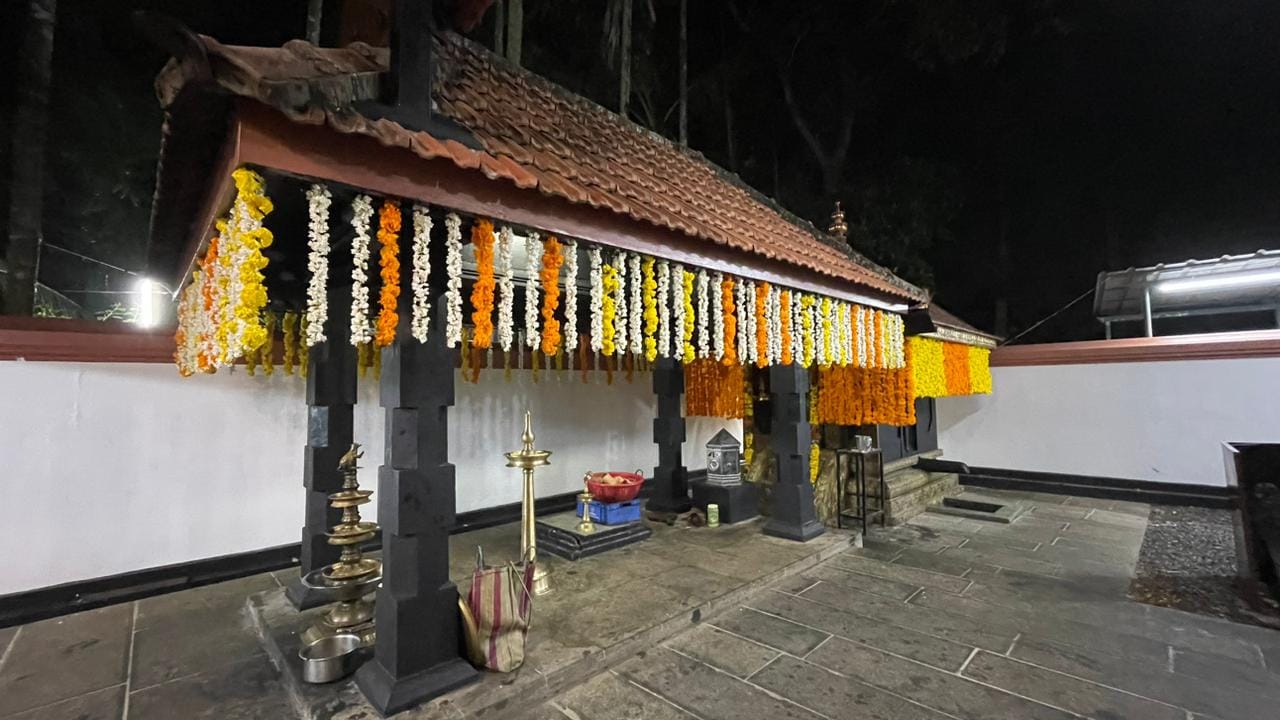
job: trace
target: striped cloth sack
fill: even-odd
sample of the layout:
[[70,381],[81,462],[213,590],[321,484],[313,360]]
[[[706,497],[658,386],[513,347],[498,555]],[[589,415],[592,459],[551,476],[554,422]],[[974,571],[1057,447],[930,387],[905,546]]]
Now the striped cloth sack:
[[533,564],[525,562],[489,567],[480,564],[474,572],[468,602],[477,626],[478,651],[474,655],[483,655],[483,665],[486,669],[502,672],[514,671],[524,662],[525,646],[531,617]]

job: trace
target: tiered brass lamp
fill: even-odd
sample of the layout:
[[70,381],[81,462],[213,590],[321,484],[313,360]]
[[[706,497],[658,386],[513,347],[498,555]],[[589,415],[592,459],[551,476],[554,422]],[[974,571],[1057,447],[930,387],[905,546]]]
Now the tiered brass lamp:
[[375,639],[374,600],[365,598],[375,591],[382,579],[382,566],[379,560],[363,556],[361,546],[374,538],[378,530],[378,524],[361,520],[359,507],[370,502],[373,492],[359,488],[357,477],[357,463],[362,454],[359,444],[354,444],[339,462],[339,469],[343,472],[344,482],[341,490],[329,496],[330,506],[342,511],[341,520],[327,535],[330,544],[341,548],[341,555],[336,562],[307,574],[303,579],[303,583],[336,604],[303,634],[303,642],[308,644],[332,635],[349,634],[358,636],[364,646],[372,646]]
[[531,413],[526,410],[521,450],[505,453],[508,467],[522,469],[523,481],[521,534],[521,557],[534,565],[533,590],[534,595],[542,595],[551,592],[549,571],[546,567],[537,563],[537,555],[535,529],[535,511],[534,470],[538,467],[548,466],[551,451],[534,449],[534,437],[531,421]]

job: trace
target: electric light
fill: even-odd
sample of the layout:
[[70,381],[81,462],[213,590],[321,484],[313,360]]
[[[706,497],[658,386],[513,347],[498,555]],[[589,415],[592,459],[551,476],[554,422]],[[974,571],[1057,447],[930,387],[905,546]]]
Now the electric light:
[[135,323],[142,327],[150,327],[155,325],[158,319],[155,295],[156,291],[156,283],[149,278],[140,278],[135,285],[135,291],[138,295],[137,308]]

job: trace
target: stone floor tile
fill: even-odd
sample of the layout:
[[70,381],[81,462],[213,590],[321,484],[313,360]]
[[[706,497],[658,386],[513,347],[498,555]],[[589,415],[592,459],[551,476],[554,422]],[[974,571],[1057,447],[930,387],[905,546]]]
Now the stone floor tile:
[[682,607],[692,607],[685,596],[655,583],[650,578],[638,578],[616,586],[595,588],[574,596],[572,602],[546,603],[541,608],[534,602],[533,628],[541,627],[559,641],[570,647],[605,647],[639,630],[647,628],[665,620]]
[[1030,517],[1069,521],[1082,520],[1096,510],[1091,507],[1081,507],[1062,504],[1055,504],[1051,505],[1037,504],[1030,509]]
[[782,656],[751,679],[753,683],[814,710],[834,720],[945,720],[946,716],[860,681],[821,669],[791,657]]
[[1040,541],[1027,540],[1011,534],[1006,535],[996,532],[990,532],[969,538],[961,547],[973,550],[984,551],[1033,553],[1044,543]]
[[89,693],[41,707],[29,710],[10,716],[5,716],[5,720],[116,720],[122,717],[125,686],[121,684]]
[[1186,711],[1178,708],[1022,662],[980,651],[966,666],[962,674],[1016,694],[1093,718],[1124,718],[1128,720],[1185,720]]
[[1132,528],[1093,522],[1086,520],[1071,521],[1070,526],[1061,532],[1062,537],[1074,538],[1102,544],[1122,544],[1126,546],[1136,543],[1140,545],[1144,533],[1145,523],[1142,528]]
[[805,571],[805,576],[844,587],[850,588],[900,601],[904,601],[919,590],[922,586],[872,575],[854,573],[832,565],[824,565]]
[[831,586],[824,583],[805,593],[803,597],[839,610],[872,618],[880,622],[911,628],[919,632],[966,645],[1002,652],[1009,646],[1017,632],[1008,622],[999,625],[981,621],[959,614],[944,612],[910,603],[902,603],[855,591]]
[[3,657],[8,649],[19,628],[15,625],[14,627],[0,628],[0,657]]
[[1145,512],[1141,515],[1104,509],[1099,509],[1092,513],[1085,519],[1092,523],[1097,523],[1105,525],[1114,525],[1134,529],[1145,529],[1148,523],[1148,518]]
[[[953,642],[905,627],[891,624],[865,616],[839,610],[800,597],[793,598],[775,594],[765,594],[754,600],[758,608],[801,624],[948,671],[957,671],[973,650],[972,646]],[[1005,644],[1002,639],[996,644]]]
[[[935,553],[920,552],[909,548],[904,550],[892,559],[893,563],[953,576],[958,577],[963,577],[977,564],[957,557],[948,557]],[[987,562],[979,564],[990,566]]]
[[547,720],[676,720],[690,720],[694,717],[610,671],[599,675],[560,696],[554,703],[569,712],[544,715]]
[[769,647],[797,656],[802,657],[826,640],[831,634],[810,628],[749,608],[741,608],[711,620],[714,626]]
[[907,544],[898,544],[881,540],[865,539],[862,548],[851,549],[846,553],[884,562],[890,562],[902,552],[912,546]]
[[0,676],[0,716],[46,705],[122,683],[125,679],[130,630],[133,616],[133,604],[122,604],[25,625],[13,641]]
[[684,566],[674,568],[653,576],[651,582],[673,591],[680,596],[685,604],[693,605],[721,595],[741,585],[741,581],[730,577],[698,568]]
[[1148,697],[1155,698],[1174,705],[1224,718],[1241,718],[1264,717],[1280,703],[1280,677],[1272,685],[1261,685],[1228,673],[1221,674],[1212,682],[1179,673],[1170,673],[1166,664],[1154,663],[1144,658],[1129,658],[1107,655],[1095,649],[1083,649],[1030,636],[1022,636],[1014,646],[1011,656],[1037,665]]
[[895,563],[887,563],[849,553],[844,553],[832,559],[830,565],[851,572],[899,581],[917,586],[930,587],[948,592],[960,593],[970,585],[971,581],[967,579],[920,569]]
[[141,630],[164,623],[184,624],[190,621],[190,613],[203,613],[209,610],[238,612],[244,605],[246,596],[281,586],[270,572],[138,600],[136,629]]
[[990,548],[980,549],[966,545],[958,548],[950,548],[938,554],[940,558],[958,561],[971,567],[979,564],[992,565],[1008,569],[1051,576],[1055,576],[1061,572],[1062,566],[1030,556],[1031,554],[1015,550]]
[[782,593],[793,594],[799,594],[822,581],[810,575],[805,573],[800,573],[783,579],[771,586],[772,589]]
[[[1280,690],[1280,673],[1272,667],[1263,668],[1257,664],[1209,655],[1185,649],[1174,648],[1172,652],[1172,667],[1176,672],[1214,683],[1224,683],[1234,678],[1261,687]],[[1280,705],[1280,698],[1276,704]]]
[[820,716],[795,704],[779,699],[760,689],[706,665],[664,649],[660,649],[628,661],[616,668],[619,674],[697,716],[706,720],[742,720],[746,718],[768,718],[772,720],[817,720]]
[[134,637],[132,688],[141,689],[186,676],[218,670],[264,653],[259,638],[252,626],[242,597],[240,607],[222,605],[190,610],[183,616],[168,616],[137,632]]
[[129,699],[129,720],[172,720],[177,717],[186,720],[279,720],[294,716],[276,670],[265,656],[259,656],[228,667],[217,673],[203,673],[132,692]]
[[809,661],[845,675],[900,695],[945,713],[970,720],[1067,720],[1075,715],[998,690],[961,677],[850,642],[835,638],[822,646],[809,656]]
[[746,678],[780,655],[779,651],[728,633],[705,624],[667,642],[667,646],[683,654],[741,678]]

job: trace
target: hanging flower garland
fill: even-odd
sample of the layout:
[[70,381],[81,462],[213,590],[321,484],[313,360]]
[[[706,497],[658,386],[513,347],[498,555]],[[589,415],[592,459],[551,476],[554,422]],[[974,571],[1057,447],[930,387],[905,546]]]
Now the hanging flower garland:
[[760,347],[758,332],[759,318],[759,307],[757,303],[757,296],[758,288],[754,282],[745,282],[743,299],[745,326],[745,341],[743,346],[746,351],[742,353],[744,364],[758,364]]
[[685,417],[697,417],[742,418],[744,414],[744,401],[743,384],[744,368],[738,364],[729,365],[708,358],[692,360],[684,365],[685,395]]
[[657,310],[659,319],[657,345],[658,355],[663,358],[671,357],[671,319],[670,292],[670,267],[667,261],[662,260],[657,263]]
[[867,367],[867,353],[865,329],[864,314],[864,309],[861,305],[855,306],[853,323],[855,338],[855,350],[856,366],[862,368]]
[[557,353],[560,345],[560,323],[554,316],[559,303],[560,288],[559,283],[559,272],[564,260],[559,242],[555,236],[549,236],[543,245],[541,273],[540,278],[544,292],[542,310],[541,350],[547,357]]
[[629,310],[628,314],[630,350],[632,354],[638,356],[644,352],[644,338],[642,329],[644,322],[642,304],[642,289],[641,257],[634,253],[628,253],[629,295]]
[[790,289],[782,290],[779,301],[779,309],[781,320],[781,353],[780,360],[783,365],[791,365],[793,361],[792,311],[792,293]]
[[642,274],[643,334],[643,350],[645,359],[651,363],[655,361],[657,356],[657,340],[656,335],[659,323],[656,294],[657,288],[657,282],[655,276],[655,260],[650,257],[645,257],[642,263]]
[[412,211],[413,217],[412,272],[411,277],[411,336],[420,343],[425,343],[428,338],[430,319],[430,302],[429,287],[430,265],[430,234],[432,227],[432,221],[427,207],[415,204]]
[[222,250],[221,257],[226,259],[224,269],[231,273],[231,292],[226,298],[226,310],[220,330],[228,340],[222,363],[229,364],[245,353],[258,347],[266,340],[266,330],[262,320],[262,311],[268,300],[262,272],[268,262],[261,250],[271,245],[272,233],[263,226],[263,218],[273,210],[272,202],[263,194],[263,178],[255,172],[241,167],[232,173],[237,192],[231,215],[232,222],[227,223],[230,241]]
[[577,245],[575,240],[570,239],[564,242],[565,267],[564,332],[565,339],[564,344],[566,352],[571,353],[578,347],[579,341],[577,327],[577,295],[578,289],[577,282],[578,268]]
[[801,292],[792,292],[790,301],[791,309],[790,314],[791,354],[793,363],[803,364],[803,324],[802,317]]
[[446,270],[447,280],[445,297],[446,309],[446,347],[451,348],[457,347],[462,341],[463,318],[462,311],[462,266],[461,221],[456,214],[450,213],[445,217],[446,235]]
[[402,218],[398,203],[391,200],[384,200],[379,212],[379,229],[377,235],[380,246],[380,257],[379,262],[382,282],[379,299],[380,309],[376,322],[375,345],[379,347],[386,347],[394,341],[399,318],[397,309],[400,292],[399,255],[398,235],[401,229]]
[[753,304],[748,304],[748,291],[749,281],[740,280],[736,283],[735,292],[735,300],[736,338],[737,352],[740,362],[745,365],[750,363],[750,348],[754,343],[754,334],[749,332],[750,326],[749,319],[753,310]]
[[299,317],[298,313],[291,311],[285,311],[282,320],[282,328],[284,349],[283,358],[283,369],[286,374],[292,376],[296,368],[298,352],[298,331]]
[[707,311],[712,314],[712,358],[718,361],[723,361],[725,353],[725,334],[724,313],[722,308],[723,296],[722,286],[724,277],[718,271],[709,276],[710,294]]
[[358,346],[371,341],[372,333],[368,317],[369,309],[369,295],[367,267],[370,255],[369,248],[370,239],[369,230],[373,211],[371,199],[365,195],[357,195],[352,202],[352,215],[351,224],[354,234],[352,241],[352,293],[350,323],[350,341],[352,345]]
[[735,281],[730,277],[725,277],[720,281],[721,295],[721,313],[722,317],[719,323],[723,351],[721,357],[722,363],[730,366],[738,364],[736,337],[738,332],[735,302]]
[[989,363],[990,355],[990,349],[971,346],[968,348],[969,360],[970,392],[976,394],[990,394],[992,390],[992,380]]
[[512,244],[515,236],[509,226],[503,226],[498,233],[496,256],[497,296],[497,333],[499,346],[504,353],[510,353],[514,338],[514,328],[513,307],[515,290],[514,279],[514,269],[512,263]]
[[200,339],[200,350],[197,356],[197,368],[202,372],[214,372],[223,352],[217,331],[217,320],[223,312],[222,282],[220,276],[221,265],[219,259],[220,235],[211,238],[207,252],[200,264],[200,292],[203,311],[197,318],[196,337]]
[[309,347],[326,340],[325,327],[328,312],[327,299],[327,286],[330,248],[329,231],[329,215],[332,199],[330,191],[322,184],[312,184],[306,194],[309,215],[308,234],[308,270],[310,275],[307,290],[306,316],[309,322],[305,340]]
[[672,290],[673,295],[671,304],[672,344],[672,357],[676,360],[684,360],[684,347],[683,336],[685,305],[683,298],[683,284],[684,270],[680,264],[672,264],[671,269],[671,281],[674,286]]
[[802,346],[801,363],[806,368],[812,367],[815,359],[814,316],[813,308],[814,300],[813,296],[808,294],[802,294],[800,301]]
[[768,341],[769,345],[769,364],[777,364],[781,362],[782,349],[780,288],[773,286],[768,296],[768,305],[767,310],[769,321]]
[[754,310],[751,323],[754,336],[753,349],[753,360],[757,367],[763,368],[768,365],[768,324],[766,316],[767,301],[770,289],[768,282],[758,286],[753,286],[751,291]]
[[530,231],[526,236],[525,245],[527,260],[526,268],[525,307],[525,345],[531,349],[537,349],[541,343],[539,327],[539,275],[542,269],[543,245],[538,234]]
[[601,252],[599,248],[594,246],[589,249],[590,296],[590,349],[594,352],[600,352],[603,347],[604,321],[603,310],[603,276]]
[[943,353],[943,362],[947,394],[952,396],[969,394],[971,390],[968,346],[957,343],[945,342],[942,347]]
[[198,358],[200,350],[200,339],[195,329],[199,316],[203,313],[202,274],[198,270],[193,273],[192,281],[181,292],[177,310],[178,324],[174,339],[175,343],[174,361],[181,376],[190,377],[198,368]]
[[496,287],[494,250],[495,246],[495,238],[492,222],[480,218],[472,224],[471,242],[474,247],[477,277],[471,293],[473,331],[470,344],[473,348],[486,349],[492,346],[494,330],[493,313]]
[[683,362],[691,362],[696,358],[693,340],[695,325],[695,313],[693,303],[693,294],[695,279],[694,272],[682,270],[682,310],[681,317],[683,330],[682,335],[682,356]]
[[838,349],[838,360],[840,365],[845,366],[849,364],[848,340],[849,334],[848,330],[849,326],[848,307],[846,303],[841,302],[837,304],[836,314]]
[[629,347],[628,330],[629,332],[627,292],[627,261],[625,252],[620,251],[616,254],[613,266],[616,272],[617,287],[615,297],[614,338],[615,350],[618,355],[625,354]]
[[618,271],[614,266],[605,264],[602,268],[602,309],[601,318],[602,328],[601,351],[604,356],[613,356],[617,348],[615,342],[617,302],[616,300],[619,288]]
[[710,356],[711,346],[708,318],[710,305],[709,288],[709,278],[705,270],[699,269],[696,275],[696,293],[697,299],[696,312],[697,358],[706,358]]

